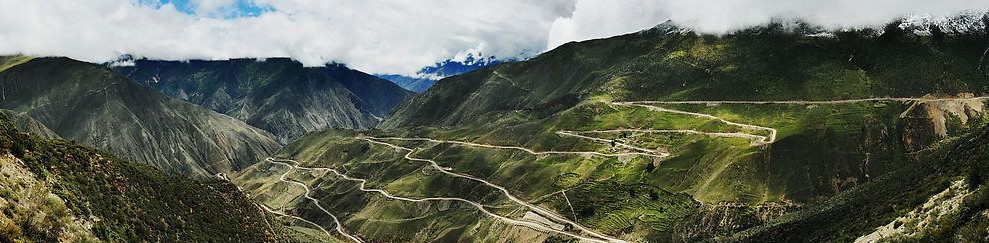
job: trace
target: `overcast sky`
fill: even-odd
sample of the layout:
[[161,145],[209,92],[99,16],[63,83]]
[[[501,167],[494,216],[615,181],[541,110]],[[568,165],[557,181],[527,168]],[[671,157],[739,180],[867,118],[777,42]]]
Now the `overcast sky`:
[[321,65],[328,62],[339,62],[366,72],[410,74],[437,62],[474,53],[503,58],[524,57],[537,54],[567,42],[606,37],[646,29],[669,19],[702,32],[722,33],[746,26],[763,23],[772,18],[796,18],[831,27],[857,27],[880,24],[908,14],[926,14],[934,17],[955,15],[964,10],[982,11],[989,9],[988,0],[617,0],[85,0],[0,0],[0,54],[23,54],[41,56],[66,56],[90,62],[109,62],[124,54],[166,60],[204,59],[222,59],[242,57],[291,57],[308,65]]

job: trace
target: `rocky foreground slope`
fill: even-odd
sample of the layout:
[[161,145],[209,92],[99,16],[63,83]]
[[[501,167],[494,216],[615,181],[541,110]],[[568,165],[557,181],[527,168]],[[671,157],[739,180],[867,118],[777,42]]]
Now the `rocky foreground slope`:
[[249,200],[231,183],[217,179],[195,180],[177,176],[169,176],[144,164],[125,161],[107,153],[63,140],[44,138],[17,130],[6,114],[0,114],[0,211],[0,242],[269,242],[289,240],[278,222]]

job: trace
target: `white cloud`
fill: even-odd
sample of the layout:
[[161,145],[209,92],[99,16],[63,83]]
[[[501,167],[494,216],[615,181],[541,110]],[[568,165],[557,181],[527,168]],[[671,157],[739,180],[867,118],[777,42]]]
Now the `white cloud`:
[[831,28],[863,27],[879,25],[910,14],[926,14],[934,16],[954,16],[966,10],[989,10],[989,0],[943,0],[939,1],[921,0],[617,0],[578,0],[575,11],[571,17],[558,18],[552,25],[547,47],[553,48],[567,42],[607,37],[620,34],[633,32],[651,27],[666,20],[672,20],[676,23],[705,33],[722,33],[748,26],[764,23],[774,18],[797,19]]
[[933,3],[918,0],[884,1],[848,0],[736,0],[728,1],[706,0],[442,0],[427,1],[379,0],[253,0],[255,4],[271,9],[257,17],[222,19],[209,16],[227,16],[236,9],[236,0],[189,0],[198,16],[186,15],[168,4],[158,8],[133,4],[136,0],[97,0],[75,1],[37,0],[0,0],[0,54],[21,54],[47,56],[65,56],[93,62],[112,61],[122,54],[159,59],[224,59],[242,57],[292,57],[310,66],[337,61],[368,72],[411,74],[423,67],[468,53],[509,57],[541,51],[569,41],[598,38],[640,30],[671,19],[703,31],[721,32],[745,25],[761,23],[772,17],[804,18],[822,24],[842,26],[883,23],[906,12],[914,12],[949,15],[966,8],[989,9],[989,0],[944,0]]
[[669,16],[662,7],[661,1],[651,0],[627,0],[623,1],[605,0],[579,0],[571,17],[561,17],[555,20],[550,30],[547,45],[548,49],[554,48],[567,42],[607,37],[636,31],[652,27],[666,20]]
[[[413,73],[421,68],[466,52],[509,57],[524,51],[542,51],[550,23],[558,16],[567,14],[569,0],[516,1],[458,0],[424,1],[278,0],[254,0],[256,4],[276,9],[254,17],[227,19],[191,16],[180,12],[170,5],[164,5],[159,8],[133,5],[131,0],[54,1],[46,0],[0,0],[0,54],[56,55],[96,62],[110,61],[123,54],[160,59],[224,59],[240,57],[291,57],[310,65],[319,65],[329,62],[341,62],[368,72],[397,73]],[[235,1],[192,0],[196,12],[208,15],[229,9]]]

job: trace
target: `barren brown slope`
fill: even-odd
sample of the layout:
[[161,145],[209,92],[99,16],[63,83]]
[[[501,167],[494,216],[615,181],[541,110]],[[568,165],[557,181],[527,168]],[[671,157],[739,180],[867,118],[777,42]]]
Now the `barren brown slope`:
[[106,150],[122,157],[152,165],[167,172],[193,176],[202,176],[239,169],[259,161],[280,146],[270,134],[235,119],[191,104],[167,97],[135,83],[114,71],[98,65],[81,62],[65,58],[38,58],[10,68],[0,73],[0,83],[4,88],[0,108],[11,110],[18,114],[31,117],[39,121],[63,138]]

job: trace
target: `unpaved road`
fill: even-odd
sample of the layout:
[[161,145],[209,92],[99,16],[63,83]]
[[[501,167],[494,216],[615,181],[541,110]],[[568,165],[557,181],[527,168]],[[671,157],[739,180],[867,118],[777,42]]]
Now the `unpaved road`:
[[326,235],[330,237],[334,237],[331,233],[324,228],[320,226],[320,225],[300,217],[292,215],[290,215],[280,212],[274,210],[264,205],[259,205],[261,208],[270,213],[299,220],[312,225],[316,227],[326,234]]
[[415,149],[408,148],[390,143],[379,141],[372,137],[362,137],[362,139],[374,144],[384,145],[395,149],[408,151],[404,156],[405,159],[413,161],[427,162],[433,167],[442,173],[452,176],[480,182],[500,191],[510,200],[529,209],[533,212],[557,222],[566,224],[572,226],[580,231],[596,238],[602,239],[609,242],[627,242],[627,241],[604,235],[593,231],[588,228],[569,220],[550,211],[533,205],[512,195],[507,189],[491,182],[469,175],[452,172],[450,168],[440,166],[437,161],[426,159],[416,158],[411,155],[415,152]]
[[[570,225],[584,234],[592,236],[591,238],[569,232],[554,229],[545,225],[527,221],[520,221],[495,214],[485,209],[484,205],[460,198],[437,197],[416,199],[395,196],[384,190],[366,188],[366,179],[354,178],[329,168],[307,168],[298,166],[298,162],[291,160],[282,161],[295,163],[295,165],[277,161],[270,158],[266,161],[301,170],[322,170],[329,171],[342,178],[359,183],[361,191],[380,194],[389,199],[413,202],[436,201],[455,201],[467,203],[486,215],[513,225],[523,226],[541,231],[567,235],[584,241],[595,242],[628,242],[623,240],[600,234],[554,213],[531,204],[514,196],[505,188],[485,180],[470,175],[453,172],[452,168],[440,166],[435,160],[417,158],[412,156],[416,150],[383,141],[419,141],[454,144],[475,147],[518,150],[535,155],[590,155],[612,157],[631,155],[637,155],[657,157],[669,157],[669,153],[657,150],[647,149],[606,139],[581,135],[578,133],[601,133],[624,132],[659,133],[681,133],[705,135],[715,137],[727,137],[753,139],[753,146],[770,144],[776,141],[778,131],[773,128],[734,122],[709,114],[684,111],[656,106],[666,104],[783,104],[804,105],[827,104],[843,104],[863,102],[893,101],[898,102],[965,101],[989,100],[989,96],[969,98],[878,98],[820,101],[803,101],[799,100],[785,101],[648,101],[610,102],[613,106],[639,107],[654,111],[686,115],[715,120],[730,125],[750,130],[766,131],[768,136],[738,132],[734,133],[720,133],[691,130],[633,129],[598,130],[588,131],[557,131],[558,135],[615,144],[638,152],[613,154],[596,152],[576,151],[536,151],[523,147],[494,145],[460,141],[442,140],[426,138],[372,137],[358,137],[370,143],[387,146],[399,150],[406,151],[404,158],[411,161],[425,162],[439,171],[450,176],[476,181],[498,190],[511,201],[555,222]],[[321,206],[316,199],[309,196],[311,190],[303,183],[284,179],[291,170],[281,176],[279,180],[302,186],[306,191],[305,197],[313,202],[323,211],[332,217],[337,225],[336,230],[341,234],[357,242],[362,241],[344,232],[337,218]],[[297,217],[283,214],[264,208],[270,212],[303,220]],[[495,75],[510,81],[516,86],[513,81],[496,72]],[[319,228],[328,234],[327,230]]]
[[[295,169],[315,171],[319,170],[328,171],[346,180],[357,182],[361,191],[372,193],[377,193],[389,199],[411,202],[442,201],[454,201],[466,203],[474,207],[479,211],[491,217],[509,224],[527,227],[539,231],[562,234],[573,237],[582,241],[593,242],[607,242],[600,239],[586,237],[569,232],[554,229],[548,226],[528,221],[522,221],[509,218],[488,211],[485,206],[479,203],[460,198],[444,197],[430,197],[417,199],[395,196],[388,192],[380,189],[370,189],[366,187],[367,180],[358,178],[351,177],[336,170],[331,168],[316,168],[300,167],[298,161],[283,159],[274,159],[270,158],[265,161],[277,164],[288,166]],[[284,163],[290,162],[294,164]]]
[[[776,141],[777,129],[755,125],[733,122],[719,117],[707,114],[692,112],[678,110],[660,107],[642,103],[644,102],[613,102],[612,105],[638,107],[646,108],[652,111],[665,112],[669,113],[680,114],[716,120],[726,124],[741,127],[746,129],[767,131],[770,134],[762,140],[754,142],[760,145],[770,144]],[[684,102],[690,102],[689,100]]]
[[678,130],[656,129],[613,129],[611,130],[595,130],[575,132],[576,131],[567,131],[573,133],[607,133],[626,132],[649,133],[664,133],[687,134],[705,135],[712,137],[743,138],[753,140],[753,145],[757,145],[756,141],[763,141],[768,138],[765,136],[743,133],[727,133],[709,132],[705,132],[694,130],[686,130],[682,129]]
[[[959,98],[873,98],[838,100],[815,101],[793,100],[769,101],[642,101],[610,102],[611,105],[631,107],[639,107],[646,108],[653,111],[664,112],[687,115],[715,120],[731,125],[753,130],[760,130],[767,131],[770,135],[764,136],[751,134],[743,135],[740,133],[709,133],[687,130],[686,131],[717,136],[730,137],[738,137],[759,138],[760,140],[754,141],[753,145],[763,145],[770,144],[776,141],[778,132],[775,128],[766,127],[750,124],[746,124],[729,121],[723,118],[708,114],[684,111],[656,106],[656,105],[671,104],[717,105],[724,104],[775,104],[808,105],[845,104],[868,102],[915,102],[911,108],[917,104],[928,102],[935,102],[954,101],[958,102],[971,101],[985,101],[989,100],[989,96],[980,96],[982,97]],[[655,131],[664,131],[662,130],[652,130]]]
[[[344,231],[342,225],[337,217],[326,209],[322,207],[317,199],[311,197],[311,191],[307,184],[296,181],[286,179],[286,176],[293,171],[289,169],[278,178],[282,181],[300,186],[305,189],[305,194],[303,196],[307,199],[311,201],[322,211],[331,217],[336,225],[335,230],[340,234],[355,242],[362,243],[364,242],[359,239],[349,234]],[[293,168],[290,164],[275,162],[269,158],[266,161],[287,166],[290,168]],[[326,231],[325,229],[322,230]]]
[[641,153],[624,153],[630,155],[641,155],[664,158],[670,156],[670,154],[663,151],[647,149],[612,140],[593,137],[581,135],[576,132],[563,130],[565,131],[557,131],[556,134],[563,136],[574,137],[604,143],[613,143],[617,146],[624,147],[635,151],[639,151]]
[[[614,157],[632,155],[640,155],[658,157],[664,157],[661,152],[657,151],[638,148],[647,153],[639,153],[635,152],[631,153],[606,153],[582,151],[535,151],[527,148],[514,146],[507,146],[484,144],[469,142],[449,140],[442,140],[427,138],[409,138],[387,137],[375,138],[375,139],[380,140],[413,141],[424,141],[436,143],[442,143],[455,144],[473,147],[489,148],[494,149],[502,149],[519,150],[534,155],[590,155],[606,157]],[[593,138],[598,140],[610,142],[611,141],[597,138]]]
[[532,92],[531,90],[523,87],[519,85],[515,82],[516,81],[505,76],[498,71],[497,70],[493,70],[492,73],[496,76],[502,79],[509,81],[510,84],[515,87],[526,91],[528,92]]

